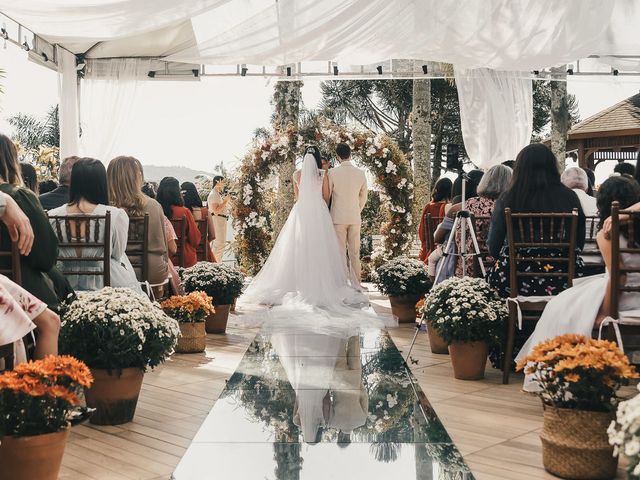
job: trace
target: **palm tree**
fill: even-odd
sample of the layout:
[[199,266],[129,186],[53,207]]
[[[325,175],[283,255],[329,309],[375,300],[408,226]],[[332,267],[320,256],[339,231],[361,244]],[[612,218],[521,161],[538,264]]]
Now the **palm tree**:
[[60,135],[59,126],[58,105],[50,107],[45,117],[41,119],[29,114],[21,113],[16,114],[8,118],[8,122],[14,129],[13,141],[14,140],[27,150],[37,150],[40,146],[55,147],[59,147],[59,141]]

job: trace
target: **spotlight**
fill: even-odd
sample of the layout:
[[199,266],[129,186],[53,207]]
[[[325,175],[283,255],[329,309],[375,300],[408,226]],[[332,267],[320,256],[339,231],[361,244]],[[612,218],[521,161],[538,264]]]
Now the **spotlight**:
[[248,71],[247,67],[242,67],[241,70],[241,76],[244,77],[245,77]]
[[49,59],[47,54],[43,52],[42,51],[41,56],[44,62],[48,62]]
[[337,76],[339,74],[339,70],[337,65],[334,65],[333,68],[333,72],[334,76]]
[[422,70],[424,75],[428,74],[428,67],[425,63],[425,65],[422,65]]
[[200,71],[199,69],[192,69],[191,71],[194,77],[197,78],[199,77]]
[[156,74],[156,72],[154,71],[149,71],[148,73],[148,77],[150,78],[154,78]]
[[31,48],[30,47],[26,39],[25,40],[23,44],[22,43],[22,47],[25,51],[29,52]]
[[612,72],[613,76],[618,76],[619,74],[619,70],[617,69],[613,69]]
[[540,74],[540,71],[539,70],[535,70],[532,72],[537,78]]
[[566,73],[569,75],[573,75],[574,73],[573,65],[570,65],[569,68],[568,68]]
[[9,38],[8,31],[5,29],[7,28],[3,26],[0,30],[1,37],[5,40],[6,40]]
[[376,69],[379,75],[382,75],[383,71],[383,67],[381,66],[377,66]]
[[86,64],[87,63],[81,62],[76,65],[76,69],[77,71],[81,71],[85,68]]
[[289,78],[291,76],[292,72],[292,71],[291,67],[287,67],[286,70],[286,74]]

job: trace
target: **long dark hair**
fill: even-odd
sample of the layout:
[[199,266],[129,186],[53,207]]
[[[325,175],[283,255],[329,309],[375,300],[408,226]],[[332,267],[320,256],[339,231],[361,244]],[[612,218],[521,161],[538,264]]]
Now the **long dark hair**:
[[452,196],[452,188],[453,182],[448,178],[442,176],[436,183],[433,189],[432,198],[433,202],[438,202],[447,200],[451,200]]
[[515,212],[548,212],[556,199],[549,196],[549,190],[554,188],[567,189],[561,182],[556,159],[553,153],[546,145],[538,143],[526,146],[519,153],[516,159],[514,171],[509,189],[505,194],[505,207],[509,207]]
[[[465,181],[465,195],[466,199],[478,197],[477,188],[484,174],[483,170],[473,169],[465,175],[468,177]],[[462,196],[462,187],[463,177],[458,175],[453,184],[452,195],[458,201],[462,200],[456,198]]]
[[[608,178],[600,187],[597,196],[597,205],[601,228],[605,219],[611,216],[611,204],[615,201],[619,202],[620,209],[625,209],[640,201],[640,186],[635,180],[623,175]],[[621,233],[627,237],[627,232],[625,227],[621,227]],[[637,230],[638,217],[636,217],[635,225]]]
[[156,199],[162,207],[165,215],[168,219],[172,219],[172,206],[184,206],[184,201],[181,194],[179,181],[173,177],[166,177],[161,180],[158,189]]
[[23,180],[24,186],[33,192],[37,195],[39,192],[39,186],[37,177],[37,173],[35,167],[29,163],[25,162],[20,162],[21,175]]
[[184,206],[190,209],[190,210],[195,208],[199,209],[203,207],[203,203],[199,195],[196,187],[194,183],[190,182],[183,182],[181,185],[181,191],[183,198],[184,202]]
[[318,169],[322,169],[322,162],[321,153],[319,147],[318,147],[314,145],[308,145],[305,151],[305,156],[308,152],[309,153],[313,155],[316,161],[316,164]]
[[7,136],[0,134],[0,178],[11,185],[18,186],[22,186],[23,182],[22,181],[18,159],[17,150],[14,144]]
[[109,200],[107,184],[107,175],[105,166],[101,161],[91,158],[82,158],[74,163],[71,173],[71,180],[69,192],[69,205],[77,204],[83,199],[95,205],[100,204],[109,205]]

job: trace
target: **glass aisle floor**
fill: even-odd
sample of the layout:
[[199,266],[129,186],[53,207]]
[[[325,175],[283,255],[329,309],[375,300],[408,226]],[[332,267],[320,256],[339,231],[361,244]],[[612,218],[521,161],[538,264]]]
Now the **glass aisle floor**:
[[406,369],[402,357],[385,331],[376,331],[349,338],[341,338],[320,334],[258,334],[201,427],[173,475],[174,480],[242,479],[295,480],[327,479],[372,480],[376,479],[473,480],[472,475],[412,374]]

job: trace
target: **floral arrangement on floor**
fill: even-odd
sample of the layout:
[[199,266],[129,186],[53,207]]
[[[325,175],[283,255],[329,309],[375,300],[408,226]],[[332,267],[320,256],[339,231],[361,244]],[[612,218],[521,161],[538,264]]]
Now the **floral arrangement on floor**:
[[76,300],[63,309],[59,343],[61,351],[72,355],[83,361],[92,368],[105,369],[110,371],[133,367],[144,370],[155,367],[166,359],[173,351],[180,332],[178,322],[168,316],[145,296],[126,288],[106,287],[98,291],[79,293]]
[[238,238],[235,244],[236,253],[243,267],[253,274],[257,273],[268,256],[272,240],[266,202],[265,182],[273,172],[275,167],[288,159],[301,157],[307,144],[311,143],[318,144],[323,152],[333,152],[337,143],[346,143],[351,147],[353,156],[372,173],[379,191],[385,218],[382,228],[384,239],[385,256],[389,258],[408,252],[413,238],[413,221],[411,213],[413,193],[412,172],[409,163],[395,142],[387,135],[361,131],[351,131],[332,123],[326,119],[318,118],[305,127],[298,129],[292,125],[255,145],[251,152],[246,155],[240,168],[238,183],[240,192],[233,204],[234,225]]
[[215,312],[211,297],[205,293],[200,291],[195,291],[185,295],[173,296],[161,302],[160,306],[167,315],[181,323],[191,323],[204,322],[207,316]]
[[44,359],[20,364],[12,371],[7,371],[0,375],[0,436],[30,436],[58,432],[68,427],[73,412],[80,402],[80,395],[83,389],[89,387],[93,381],[91,373],[85,364],[70,356],[49,356]]
[[485,341],[490,344],[499,342],[504,320],[508,315],[508,310],[505,302],[483,279],[468,277],[455,277],[444,281],[433,288],[427,297],[422,312],[423,320],[429,320],[438,334],[448,343],[457,342],[466,342]]
[[612,422],[608,430],[609,439],[609,443],[614,446],[614,454],[617,455],[621,453],[625,455],[629,461],[627,472],[628,478],[635,480],[640,479],[640,393],[632,399],[619,403],[616,415],[616,420]]
[[404,256],[400,256],[387,261],[375,271],[374,282],[382,294],[389,296],[414,295],[423,295],[428,291],[431,286],[431,282],[428,277],[426,268],[423,262]]
[[532,352],[518,363],[517,368],[532,376],[541,388],[539,395],[545,404],[556,407],[593,411],[610,411],[615,408],[618,402],[617,392],[623,381],[640,377],[625,355],[613,341],[591,339],[581,335],[566,334],[535,345]]
[[244,276],[238,268],[222,263],[200,262],[189,268],[185,269],[182,273],[183,284],[186,292],[193,292],[198,291],[203,292],[210,296],[214,305],[226,305],[231,304],[241,295],[244,282]]

